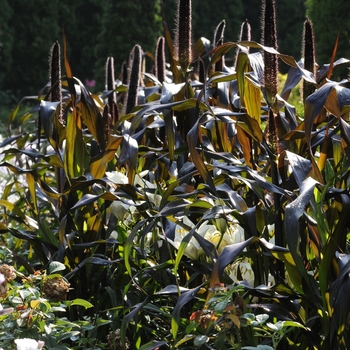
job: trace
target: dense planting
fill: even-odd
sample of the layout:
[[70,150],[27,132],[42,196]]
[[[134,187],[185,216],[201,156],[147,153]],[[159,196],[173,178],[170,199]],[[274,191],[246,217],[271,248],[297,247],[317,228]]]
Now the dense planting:
[[[154,55],[146,54],[136,42],[119,78],[115,71],[113,57],[106,57],[105,92],[94,94],[73,74],[68,60],[66,40],[54,43],[50,55],[50,81],[32,110],[21,116],[15,108],[10,119],[20,125],[20,131],[1,142],[6,182],[0,202],[2,206],[0,227],[2,235],[0,282],[3,308],[0,313],[0,344],[5,349],[15,346],[15,339],[28,338],[36,340],[33,346],[56,349],[345,349],[350,346],[349,329],[349,226],[349,118],[350,92],[348,79],[332,82],[333,70],[350,62],[346,59],[335,60],[336,46],[330,63],[317,68],[314,59],[315,49],[311,18],[305,20],[302,57],[300,61],[278,52],[275,4],[273,0],[264,0],[262,42],[249,41],[251,27],[243,21],[240,42],[225,41],[225,20],[217,24],[212,42],[202,37],[192,46],[191,0],[178,0],[175,39],[164,22],[164,36],[158,39]],[[277,72],[280,61],[291,67],[283,86]],[[153,63],[153,71],[145,71],[145,60]]]

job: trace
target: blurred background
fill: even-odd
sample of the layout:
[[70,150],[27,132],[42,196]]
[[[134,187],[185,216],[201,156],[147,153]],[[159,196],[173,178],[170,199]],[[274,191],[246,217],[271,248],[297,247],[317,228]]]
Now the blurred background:
[[[164,33],[162,23],[162,7],[171,34],[174,28],[174,14],[176,7],[176,0],[135,0],[131,1],[119,0],[0,0],[0,119],[4,118],[12,107],[24,96],[37,94],[47,84],[48,74],[48,54],[51,46],[57,39],[63,48],[62,26],[67,37],[67,55],[74,75],[87,85],[90,90],[96,92],[104,90],[104,65],[108,56],[113,54],[117,77],[123,61],[127,61],[132,47],[137,43],[141,45],[144,51],[154,52],[157,38]],[[302,26],[307,13],[314,24],[316,42],[317,62],[328,63],[331,55],[339,26],[342,22],[342,33],[337,57],[349,57],[349,25],[341,19],[349,12],[350,6],[347,1],[307,0],[276,0],[279,49],[281,53],[292,55],[296,60],[300,59]],[[195,43],[201,37],[205,37],[211,41],[216,27],[222,19],[226,19],[225,41],[237,41],[242,21],[248,20],[252,28],[252,40],[260,42],[260,24],[261,0],[193,0],[193,39]],[[285,73],[288,68],[281,65],[281,69]]]

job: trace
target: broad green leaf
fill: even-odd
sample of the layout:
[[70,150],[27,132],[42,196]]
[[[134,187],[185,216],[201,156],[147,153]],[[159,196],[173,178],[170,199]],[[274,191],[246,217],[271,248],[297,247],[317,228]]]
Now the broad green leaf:
[[93,307],[93,304],[83,299],[78,298],[67,302],[68,307],[75,306],[81,306],[85,308],[86,309]]
[[53,274],[59,271],[62,271],[66,269],[66,266],[62,263],[58,261],[52,261],[49,266],[49,274]]
[[[290,252],[286,252],[278,251],[271,250],[271,254],[275,257],[282,261],[284,263],[289,276],[293,284],[293,286],[297,292],[302,294],[304,293],[302,279],[302,274],[298,267],[296,262],[293,257],[293,256]],[[302,268],[303,272],[306,269]]]
[[193,343],[194,345],[195,346],[200,347],[209,341],[209,337],[206,335],[198,335],[200,336],[196,336]]

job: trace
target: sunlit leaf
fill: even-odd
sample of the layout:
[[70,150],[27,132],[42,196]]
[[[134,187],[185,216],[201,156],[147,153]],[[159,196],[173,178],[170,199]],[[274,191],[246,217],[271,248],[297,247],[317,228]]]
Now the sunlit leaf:
[[286,151],[286,155],[289,163],[292,169],[292,173],[299,187],[301,186],[303,182],[307,179],[311,171],[311,163],[309,160],[289,151]]
[[73,300],[67,303],[69,307],[74,306],[81,306],[85,308],[86,309],[93,307],[93,304],[83,299],[78,298]]
[[199,128],[199,124],[200,120],[199,119],[196,123],[188,133],[187,138],[187,140],[192,159],[192,160],[200,174],[205,182],[210,188],[213,193],[216,193],[216,191],[214,183],[210,174],[206,166],[204,161],[201,156],[198,152],[196,148],[199,137],[198,136]]
[[159,347],[168,344],[164,341],[152,341],[150,342],[145,344],[140,347],[139,350],[148,350],[159,349]]
[[52,274],[56,273],[60,271],[64,271],[66,268],[66,266],[62,263],[58,261],[54,261],[50,263],[49,268],[49,273]]

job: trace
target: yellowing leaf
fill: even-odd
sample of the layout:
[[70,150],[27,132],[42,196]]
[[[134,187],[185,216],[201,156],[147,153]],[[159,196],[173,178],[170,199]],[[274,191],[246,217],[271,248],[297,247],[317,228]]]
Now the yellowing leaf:
[[31,300],[30,303],[30,307],[33,309],[39,306],[40,302],[40,300]]

